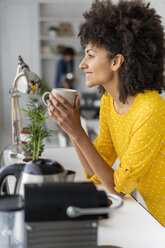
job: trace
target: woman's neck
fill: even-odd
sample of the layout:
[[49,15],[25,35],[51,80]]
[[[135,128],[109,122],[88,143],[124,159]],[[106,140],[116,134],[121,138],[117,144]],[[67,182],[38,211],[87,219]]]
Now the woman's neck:
[[116,80],[112,83],[108,85],[110,86],[104,89],[111,95],[111,96],[114,100],[114,107],[117,113],[121,114],[121,115],[126,113],[133,103],[135,99],[136,96],[127,96],[127,98],[124,105],[119,99],[118,81],[118,78],[116,78]]
[[114,107],[115,109],[118,114],[122,115],[126,113],[132,105],[136,97],[137,96],[128,96],[124,105],[122,102],[120,102],[118,98],[112,98],[115,100],[113,101]]

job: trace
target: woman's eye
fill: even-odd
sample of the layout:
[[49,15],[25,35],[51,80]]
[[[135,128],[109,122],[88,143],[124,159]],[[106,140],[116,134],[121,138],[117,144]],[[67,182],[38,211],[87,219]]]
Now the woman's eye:
[[94,58],[94,56],[90,54],[89,53],[89,58]]

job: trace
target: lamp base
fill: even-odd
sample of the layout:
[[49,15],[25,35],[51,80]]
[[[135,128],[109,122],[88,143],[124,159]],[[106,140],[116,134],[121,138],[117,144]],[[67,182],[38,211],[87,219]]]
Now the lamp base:
[[24,159],[24,155],[20,153],[17,153],[11,152],[10,157],[11,155],[11,158]]
[[19,144],[13,144],[8,148],[9,150],[9,155],[11,158],[15,158],[18,159],[23,160],[25,157],[23,153],[22,146]]

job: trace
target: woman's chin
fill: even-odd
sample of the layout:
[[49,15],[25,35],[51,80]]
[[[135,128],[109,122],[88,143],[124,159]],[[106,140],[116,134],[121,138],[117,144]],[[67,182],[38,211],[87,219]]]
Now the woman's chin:
[[86,81],[86,86],[89,88],[93,88],[91,87],[97,86],[93,83],[89,82]]

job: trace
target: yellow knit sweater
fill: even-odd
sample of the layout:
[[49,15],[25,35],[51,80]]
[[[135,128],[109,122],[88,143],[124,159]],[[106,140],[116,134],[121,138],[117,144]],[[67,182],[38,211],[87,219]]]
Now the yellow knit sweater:
[[[108,93],[104,94],[101,100],[100,113],[100,128],[99,135],[94,142],[94,146],[106,162],[112,167],[117,157],[119,157],[120,162],[117,169],[114,173],[115,189],[118,192],[129,194],[136,188],[143,198],[150,212],[161,224],[165,226],[165,101],[156,91],[146,91],[143,93],[139,93],[136,97],[131,107],[125,114],[121,115],[114,110],[113,99]],[[87,179],[96,183],[100,182],[98,176],[94,175],[90,178],[86,175]]]

